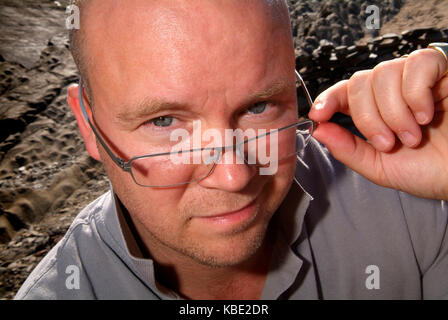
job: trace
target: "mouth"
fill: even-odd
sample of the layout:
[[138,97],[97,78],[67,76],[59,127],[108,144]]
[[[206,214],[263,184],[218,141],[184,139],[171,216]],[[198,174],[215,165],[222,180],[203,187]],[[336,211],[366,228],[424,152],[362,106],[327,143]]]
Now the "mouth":
[[251,221],[255,219],[258,205],[257,204],[256,199],[255,199],[247,205],[238,210],[216,214],[213,215],[196,217],[196,220],[201,223],[205,224],[209,227],[226,228],[232,228],[238,225],[245,224],[250,224]]

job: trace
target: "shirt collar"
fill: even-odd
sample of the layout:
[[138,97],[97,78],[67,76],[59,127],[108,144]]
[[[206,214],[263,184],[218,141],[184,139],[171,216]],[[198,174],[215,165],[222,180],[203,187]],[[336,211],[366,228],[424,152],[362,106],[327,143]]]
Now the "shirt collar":
[[295,282],[303,266],[303,261],[296,251],[297,243],[301,237],[304,221],[308,207],[313,198],[305,187],[308,183],[303,172],[310,169],[301,159],[298,159],[297,167],[294,181],[287,195],[273,218],[274,225],[271,227],[277,228],[276,239],[269,273],[263,290],[262,299],[271,300],[280,298]]
[[[103,239],[110,247],[130,269],[148,288],[157,298],[165,300],[177,299],[180,297],[175,292],[164,288],[156,282],[154,271],[154,263],[152,259],[145,259],[137,257],[131,254],[127,242],[124,237],[124,231],[120,224],[119,215],[122,214],[118,198],[114,194],[112,186],[110,184],[110,191],[106,199],[103,209],[99,211],[95,218],[98,230]],[[134,244],[136,239],[132,238],[134,242]]]

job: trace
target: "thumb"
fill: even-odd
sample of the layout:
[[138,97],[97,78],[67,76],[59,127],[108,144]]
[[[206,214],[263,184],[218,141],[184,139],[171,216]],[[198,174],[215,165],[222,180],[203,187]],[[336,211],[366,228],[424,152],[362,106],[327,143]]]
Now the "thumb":
[[364,140],[353,134],[335,123],[323,122],[324,123],[319,123],[312,136],[325,145],[332,155],[335,158],[347,166],[375,183],[382,184],[383,180],[381,177],[382,167],[378,165],[377,160],[379,155],[377,150],[371,145]]

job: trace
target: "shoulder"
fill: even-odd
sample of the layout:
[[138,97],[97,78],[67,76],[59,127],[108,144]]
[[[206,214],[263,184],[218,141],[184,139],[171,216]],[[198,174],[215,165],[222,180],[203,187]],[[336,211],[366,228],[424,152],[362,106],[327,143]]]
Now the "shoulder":
[[83,257],[80,251],[80,242],[88,241],[93,247],[93,251],[98,237],[94,220],[95,214],[103,209],[104,204],[111,199],[110,191],[92,202],[80,212],[71,225],[65,235],[50,251],[41,261],[31,273],[22,286],[15,297],[15,299],[68,299],[93,298],[94,293],[89,290],[91,286],[87,283],[82,286],[83,290],[76,290],[76,284],[70,276],[74,277],[79,276],[80,280],[88,277],[80,277],[80,274],[84,272],[82,267],[83,263]]
[[[340,163],[322,145],[313,140],[299,162],[296,173],[296,178],[307,192],[315,199],[310,202],[305,219],[306,230],[313,247],[313,257],[319,266],[319,275],[324,293],[328,297],[405,298],[411,299],[447,297],[448,279],[446,275],[448,268],[448,207],[446,202],[421,198],[399,191],[377,185]],[[365,290],[366,268],[373,265],[378,267],[381,272],[381,291]],[[346,286],[341,286],[340,278],[345,280]]]
[[[301,170],[301,174],[305,174],[305,182],[312,196],[319,197],[319,210],[328,207],[338,220],[348,222],[358,230],[363,230],[365,236],[368,232],[379,241],[392,241],[402,245],[407,241],[423,275],[438,258],[447,235],[448,217],[448,202],[417,197],[407,193],[377,185],[352,170],[333,158],[327,149],[317,141],[313,139],[308,150],[303,156],[304,161],[308,167]],[[392,243],[387,246],[393,247]]]

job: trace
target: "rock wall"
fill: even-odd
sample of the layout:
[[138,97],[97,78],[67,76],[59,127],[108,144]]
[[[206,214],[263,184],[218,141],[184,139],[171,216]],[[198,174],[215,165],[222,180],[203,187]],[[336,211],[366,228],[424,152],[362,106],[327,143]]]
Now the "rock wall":
[[[313,98],[326,89],[337,82],[351,77],[356,71],[374,68],[380,62],[400,57],[413,51],[419,49],[426,48],[429,43],[434,42],[448,42],[448,28],[441,30],[434,28],[420,28],[406,31],[400,34],[388,34],[366,41],[362,41],[350,46],[343,45],[337,46],[325,40],[311,53],[301,50],[297,50],[296,63],[296,67],[304,79]],[[300,104],[302,114],[308,113],[307,104]]]
[[367,7],[374,4],[379,10],[380,26],[387,22],[396,15],[406,0],[371,0],[367,1],[355,0],[288,0],[290,11],[292,29],[295,43],[295,47],[310,54],[318,47],[323,40],[331,42],[336,46],[341,45],[351,46],[358,40],[366,36],[374,37],[379,35],[379,29],[368,30],[366,26],[366,20],[371,15],[370,11],[366,12]]

